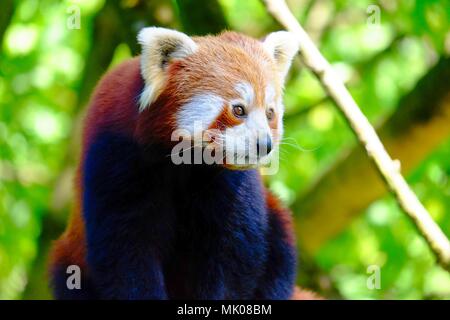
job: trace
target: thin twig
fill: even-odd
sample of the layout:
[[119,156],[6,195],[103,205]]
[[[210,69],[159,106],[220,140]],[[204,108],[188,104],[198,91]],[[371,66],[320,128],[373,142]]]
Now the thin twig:
[[296,35],[301,45],[300,55],[304,63],[317,77],[328,94],[335,102],[345,117],[360,142],[364,146],[369,157],[373,162],[390,190],[395,196],[400,206],[412,220],[429,245],[436,256],[438,261],[443,268],[450,271],[450,243],[448,239],[423,206],[400,173],[400,161],[391,159],[375,131],[354,100],[342,82],[336,75],[329,63],[320,52],[289,9],[284,0],[262,0],[270,14],[289,31]]

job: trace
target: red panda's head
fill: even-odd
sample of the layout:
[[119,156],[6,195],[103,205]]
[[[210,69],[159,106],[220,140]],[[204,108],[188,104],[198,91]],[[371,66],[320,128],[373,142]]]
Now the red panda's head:
[[[197,37],[193,38],[176,31],[162,28],[150,27],[139,31],[138,40],[142,46],[141,71],[145,86],[140,96],[140,112],[137,133],[140,139],[154,139],[173,146],[174,132],[180,132],[185,139],[203,139],[202,145],[220,152],[232,150],[234,159],[249,159],[249,152],[255,151],[258,159],[264,158],[279,144],[282,134],[282,122],[283,112],[282,95],[284,80],[292,60],[298,49],[298,42],[290,33],[282,31],[269,34],[262,42],[234,32],[226,32],[216,36]],[[232,167],[248,167],[248,164],[233,165],[228,159],[226,165]]]

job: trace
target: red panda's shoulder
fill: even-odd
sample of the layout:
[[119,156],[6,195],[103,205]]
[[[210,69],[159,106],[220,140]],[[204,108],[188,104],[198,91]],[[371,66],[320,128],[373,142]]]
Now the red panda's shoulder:
[[286,241],[291,244],[295,244],[295,240],[293,236],[294,232],[293,222],[292,215],[289,209],[285,208],[281,203],[277,196],[276,196],[270,191],[266,189],[266,203],[269,210],[269,214],[274,215],[274,217],[278,221],[285,232]]
[[95,89],[88,106],[86,116],[84,130],[84,140],[87,141],[100,130],[107,130],[128,135],[131,135],[134,130],[138,113],[138,108],[139,96],[143,90],[144,84],[140,71],[140,58],[136,57],[125,61],[107,72],[100,80]]

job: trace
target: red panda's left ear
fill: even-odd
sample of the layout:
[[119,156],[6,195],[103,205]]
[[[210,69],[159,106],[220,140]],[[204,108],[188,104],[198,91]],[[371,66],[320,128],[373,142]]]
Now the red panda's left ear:
[[144,110],[147,106],[154,102],[163,89],[166,78],[168,64],[173,60],[178,59],[182,59],[194,53],[197,49],[197,45],[190,37],[183,33],[170,29],[155,27],[148,27],[140,31],[137,38],[142,47],[141,60],[141,73],[145,82],[145,86],[144,90],[141,94],[140,101],[140,111]]
[[281,83],[283,83],[287,73],[289,69],[293,58],[299,49],[299,42],[295,36],[291,33],[286,31],[277,31],[279,32],[274,32],[268,35],[263,42],[263,45],[266,50],[275,61],[277,66]]

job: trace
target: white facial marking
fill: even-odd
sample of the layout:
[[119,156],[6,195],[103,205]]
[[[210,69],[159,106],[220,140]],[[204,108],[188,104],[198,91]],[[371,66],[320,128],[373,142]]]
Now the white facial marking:
[[277,117],[277,127],[279,139],[283,136],[284,131],[283,124],[284,106],[280,97],[276,102],[276,109],[278,114]]
[[238,92],[243,100],[244,100],[247,105],[251,105],[253,103],[254,99],[254,91],[251,85],[247,82],[239,82],[235,87],[236,92]]
[[245,123],[251,132],[260,133],[262,132],[270,134],[270,129],[264,110],[257,109],[249,113],[248,118],[248,119]]
[[[225,148],[227,151],[227,155],[233,155],[237,160],[242,162],[247,157],[250,157],[251,161],[255,161],[258,157],[256,152],[257,140],[263,138],[265,139],[267,135],[272,136],[264,111],[259,109],[250,112],[246,121],[236,126],[226,129],[225,136]],[[240,164],[244,163],[237,163]]]
[[275,107],[275,103],[276,93],[275,89],[273,85],[270,84],[266,86],[265,95],[265,100],[266,106],[270,106]]
[[[283,121],[284,105],[283,105],[281,97],[276,98],[276,93],[275,88],[272,84],[268,84],[266,88],[265,93],[265,99],[266,107],[270,107],[274,108],[275,112],[277,115],[277,129],[279,137],[281,137],[283,133]],[[274,138],[274,136],[272,133],[272,138]]]
[[177,116],[177,124],[178,128],[188,130],[191,134],[195,134],[199,132],[194,132],[194,124],[196,129],[206,130],[220,114],[223,108],[223,99],[219,96],[209,93],[195,95],[195,96],[187,103],[182,106]]

